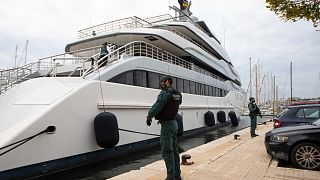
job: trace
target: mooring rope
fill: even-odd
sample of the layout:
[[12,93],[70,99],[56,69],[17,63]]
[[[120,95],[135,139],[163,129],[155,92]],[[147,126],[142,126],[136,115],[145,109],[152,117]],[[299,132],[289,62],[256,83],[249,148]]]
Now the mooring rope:
[[118,129],[122,131],[134,133],[139,134],[147,135],[156,136],[160,137],[160,135],[156,134],[147,133],[135,131],[129,130],[118,128]]
[[[47,132],[47,128],[46,130],[44,130],[34,135],[29,137],[13,143],[6,146],[0,148],[0,150],[1,150],[5,149],[14,145],[17,145],[0,154],[0,156],[1,156],[13,150],[14,149],[15,149],[20,146],[34,138],[42,134]],[[18,144],[19,143],[21,144]]]

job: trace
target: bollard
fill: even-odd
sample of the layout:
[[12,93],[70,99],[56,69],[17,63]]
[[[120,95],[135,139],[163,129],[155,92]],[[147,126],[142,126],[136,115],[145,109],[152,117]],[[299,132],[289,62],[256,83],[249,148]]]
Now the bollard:
[[234,137],[235,140],[240,140],[240,135],[239,134],[235,134]]
[[191,159],[191,155],[187,154],[185,154],[181,156],[182,160],[182,163],[180,164],[185,165],[190,165],[194,163],[192,162],[187,162],[187,159]]

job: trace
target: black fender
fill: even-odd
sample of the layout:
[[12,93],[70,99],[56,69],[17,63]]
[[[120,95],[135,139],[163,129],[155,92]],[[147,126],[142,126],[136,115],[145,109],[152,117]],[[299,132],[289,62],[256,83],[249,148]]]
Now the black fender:
[[221,110],[222,111],[217,112],[217,118],[220,123],[225,123],[226,121],[226,116],[225,112]]
[[102,112],[95,117],[94,122],[95,133],[96,141],[99,146],[103,148],[111,148],[117,145],[119,141],[119,132],[117,119],[115,115],[109,112]]
[[229,117],[231,121],[233,127],[234,126],[238,126],[238,122],[239,124],[238,119],[235,112],[234,111],[230,111],[228,114]]
[[215,122],[214,113],[210,112],[212,111],[207,111],[204,116],[205,124],[206,125],[209,127],[211,127],[215,125]]

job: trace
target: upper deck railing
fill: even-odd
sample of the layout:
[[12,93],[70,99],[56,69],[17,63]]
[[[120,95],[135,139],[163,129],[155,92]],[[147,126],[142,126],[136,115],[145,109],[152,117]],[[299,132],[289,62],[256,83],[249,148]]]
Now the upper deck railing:
[[[119,30],[124,29],[129,29],[143,27],[147,28],[156,25],[162,24],[166,22],[179,21],[179,17],[174,17],[169,14],[165,14],[163,15],[162,15],[151,17],[144,19],[134,16],[135,17],[130,17],[112,21],[105,23],[86,28],[78,31],[79,35],[79,38],[83,38],[92,37],[97,35],[103,33]],[[208,36],[208,33],[202,28],[197,23],[190,19],[191,20],[187,22],[190,22],[203,32],[207,34]]]
[[129,57],[138,56],[147,57],[179,66],[190,70],[195,71],[208,76],[212,77],[221,81],[226,81],[226,80],[198,66],[194,65],[194,64],[183,59],[168,52],[155,46],[145,42],[141,41],[136,41],[130,43],[115,50],[109,53],[109,54],[102,58],[98,60],[97,64],[101,64],[97,66],[97,67],[89,69],[83,74],[83,78],[90,74],[104,65],[103,61],[107,61],[107,64],[109,64],[124,58]]

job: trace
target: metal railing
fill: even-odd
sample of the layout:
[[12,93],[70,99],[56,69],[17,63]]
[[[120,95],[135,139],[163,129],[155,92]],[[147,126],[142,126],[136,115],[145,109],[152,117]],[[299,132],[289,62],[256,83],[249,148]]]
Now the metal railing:
[[[44,58],[39,59],[38,61],[27,64],[22,66],[4,70],[0,70],[0,94],[2,93],[16,84],[20,83],[31,78],[29,77],[34,73],[43,71],[47,71],[44,76],[56,76],[57,68],[65,65],[80,64],[81,67],[86,68],[83,63],[92,57],[94,57],[99,51],[101,46],[94,47],[83,49],[77,51],[73,51]],[[79,75],[82,76],[82,73]],[[83,72],[86,70],[82,70]]]
[[[161,23],[176,21],[180,21],[178,17],[174,17],[169,14],[165,14],[163,15],[162,15],[151,17],[144,19],[137,17],[137,16],[125,18],[108,22],[97,25],[83,29],[78,31],[79,35],[79,38],[85,38],[95,36],[99,34],[117,30],[124,29],[129,29],[143,27],[147,28],[155,25],[159,25]],[[191,19],[190,19],[189,23],[191,23],[203,32],[208,35],[208,33],[200,26],[195,22]]]
[[212,77],[221,81],[226,81],[226,80],[196,65],[170,53],[155,46],[145,42],[141,41],[136,41],[130,43],[115,50],[111,52],[107,55],[100,59],[97,63],[98,64],[95,68],[89,69],[85,72],[84,71],[83,78],[84,78],[88,75],[96,70],[102,66],[106,64],[103,63],[109,64],[119,60],[127,57],[138,56],[147,57],[179,66],[187,69],[195,71],[208,76]]
[[164,15],[152,16],[154,17],[145,18],[144,20],[154,25],[158,23],[162,23],[176,21],[178,20],[177,17],[174,17],[169,14],[162,14]]
[[79,35],[79,38],[84,38],[97,35],[98,34],[116,30],[123,29],[133,28],[142,27],[146,25],[144,22],[136,18],[130,17],[128,18],[126,18],[113,21],[97,25],[87,28],[78,31]]

